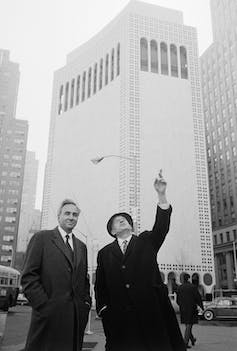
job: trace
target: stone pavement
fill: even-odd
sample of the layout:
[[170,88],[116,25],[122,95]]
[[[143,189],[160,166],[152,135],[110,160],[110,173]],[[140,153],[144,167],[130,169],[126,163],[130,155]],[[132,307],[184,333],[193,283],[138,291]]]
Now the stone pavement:
[[[226,321],[220,322],[212,322],[200,321],[199,325],[195,325],[193,328],[193,332],[197,339],[197,344],[190,350],[197,351],[237,351],[237,322],[230,322]],[[5,330],[5,336],[2,344],[1,351],[22,351],[24,348],[24,343],[29,322],[30,310],[18,310],[14,313],[10,313],[7,319],[7,324]],[[101,321],[95,319],[95,311],[92,312],[91,326],[90,330],[87,329],[88,334],[85,335],[84,342],[89,343],[95,342],[98,344],[93,348],[84,348],[84,351],[94,350],[95,351],[104,351],[105,340],[102,328]],[[24,327],[20,331],[19,325],[28,317],[28,320]],[[181,326],[182,333],[185,327]],[[91,330],[94,334],[89,334]],[[22,318],[22,322],[19,319]],[[16,323],[15,326],[12,324]],[[20,334],[22,334],[20,339]]]

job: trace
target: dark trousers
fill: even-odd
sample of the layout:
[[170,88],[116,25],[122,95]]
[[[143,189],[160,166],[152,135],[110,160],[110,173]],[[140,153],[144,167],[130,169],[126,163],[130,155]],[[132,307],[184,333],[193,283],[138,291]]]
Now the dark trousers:
[[185,327],[184,339],[185,345],[188,345],[189,341],[190,339],[193,345],[194,341],[195,343],[195,339],[192,333],[192,329],[193,325],[191,324],[187,324],[185,325],[186,329]]

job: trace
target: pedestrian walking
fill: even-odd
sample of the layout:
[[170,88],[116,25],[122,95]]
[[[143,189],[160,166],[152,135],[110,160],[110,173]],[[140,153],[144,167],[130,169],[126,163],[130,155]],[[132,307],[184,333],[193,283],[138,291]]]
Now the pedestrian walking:
[[196,342],[196,338],[193,336],[192,331],[193,324],[198,324],[198,310],[197,305],[203,310],[203,305],[201,296],[198,290],[197,286],[189,282],[190,276],[189,274],[185,273],[183,276],[184,283],[178,288],[177,298],[177,302],[180,308],[180,313],[181,323],[185,324],[184,341],[187,349],[192,347],[188,344],[190,339],[192,345],[194,346]]
[[62,203],[58,211],[58,227],[52,230],[46,230],[36,233],[32,238],[28,246],[23,271],[21,282],[24,293],[32,307],[32,313],[31,322],[26,343],[25,351],[80,351],[82,347],[84,331],[86,326],[91,303],[88,274],[87,259],[87,249],[84,243],[75,237],[73,230],[77,223],[80,212],[80,210],[74,201],[65,199]]
[[110,235],[116,239],[102,249],[98,252],[98,264],[96,272],[95,290],[97,313],[101,316],[106,339],[106,351],[184,351],[185,347],[176,317],[168,296],[167,288],[162,281],[157,262],[157,254],[169,230],[171,212],[172,210],[166,199],[166,183],[160,171],[159,177],[155,181],[154,186],[158,196],[158,204],[156,214],[155,223],[151,231],[146,231],[135,237],[133,231],[133,221],[130,215],[124,212],[114,214],[107,223],[107,229]]

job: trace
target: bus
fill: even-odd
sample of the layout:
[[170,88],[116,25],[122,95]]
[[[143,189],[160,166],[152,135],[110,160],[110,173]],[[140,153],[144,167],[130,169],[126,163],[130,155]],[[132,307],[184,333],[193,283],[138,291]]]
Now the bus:
[[0,310],[7,311],[8,311],[9,307],[15,306],[17,302],[17,297],[19,292],[20,284],[20,272],[17,270],[13,268],[0,265]]

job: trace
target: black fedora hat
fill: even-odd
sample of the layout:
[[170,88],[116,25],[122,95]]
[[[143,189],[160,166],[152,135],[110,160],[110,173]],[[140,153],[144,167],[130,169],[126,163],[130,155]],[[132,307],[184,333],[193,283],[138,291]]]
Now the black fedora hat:
[[121,216],[125,218],[131,226],[133,229],[133,222],[132,218],[128,213],[124,212],[119,212],[121,213],[117,213],[112,216],[109,220],[107,224],[107,229],[109,234],[113,237],[114,237],[116,236],[111,233],[112,229],[112,226],[114,218],[118,216]]

